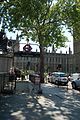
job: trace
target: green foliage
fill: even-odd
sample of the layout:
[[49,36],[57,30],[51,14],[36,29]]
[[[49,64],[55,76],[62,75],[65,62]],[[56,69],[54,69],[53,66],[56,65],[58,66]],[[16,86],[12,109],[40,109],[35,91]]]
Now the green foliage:
[[49,44],[54,44],[56,48],[57,47],[60,46],[64,46],[67,39],[63,34],[62,29],[63,28],[62,23],[62,19],[60,15],[59,6],[58,2],[54,4],[53,5],[53,0],[7,0],[1,4],[1,16],[2,16],[0,21],[2,21],[2,25],[3,29],[7,28],[10,31],[20,30],[22,35],[22,36],[26,36],[27,38],[31,38],[33,41],[38,42],[44,46],[45,47],[49,46]]
[[39,43],[44,45],[45,46],[49,46],[47,45],[54,43],[56,47],[60,46],[64,46],[64,44],[66,40],[64,36],[63,37],[62,29],[63,25],[67,25],[67,27],[72,34],[72,36],[74,32],[74,37],[76,37],[78,39],[80,36],[80,0],[56,0],[56,2],[54,5],[55,0],[18,0],[2,0],[0,3],[0,22],[2,25],[2,29],[6,29],[6,28],[10,31],[21,30],[22,34],[22,36],[27,36],[27,38],[31,38],[34,41],[39,42]]
[[66,24],[70,32],[71,32],[75,39],[79,39],[80,37],[80,0],[59,0],[59,3],[58,3],[60,7],[60,11],[61,15],[60,13],[62,20],[63,18],[64,24]]

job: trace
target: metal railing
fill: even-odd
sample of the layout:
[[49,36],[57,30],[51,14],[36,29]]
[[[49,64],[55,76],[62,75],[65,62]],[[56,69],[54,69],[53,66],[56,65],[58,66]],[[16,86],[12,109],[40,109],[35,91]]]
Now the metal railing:
[[10,90],[15,90],[16,86],[16,82],[15,77],[13,77],[15,78],[10,81],[10,74],[6,72],[0,72],[0,93],[2,93],[7,90],[9,91]]

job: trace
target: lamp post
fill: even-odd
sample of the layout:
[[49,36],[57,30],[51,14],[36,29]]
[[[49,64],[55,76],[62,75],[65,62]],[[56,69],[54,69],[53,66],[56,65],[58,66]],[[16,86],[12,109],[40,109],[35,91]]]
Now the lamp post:
[[[41,69],[43,67],[41,63],[45,62],[42,60],[44,59],[41,59],[40,64],[42,67],[40,67],[40,73],[39,77],[35,78],[36,79],[40,81],[39,84],[38,94],[42,94],[41,83],[41,79],[43,79],[42,76],[43,73]],[[30,43],[26,44],[23,48],[24,51],[25,49],[25,52],[30,52],[31,50],[31,46],[29,45],[36,45],[40,47],[40,51],[43,50],[44,49],[43,46],[39,46],[38,44],[28,44]],[[40,58],[43,58],[43,54],[40,54]],[[28,40],[27,42],[29,42]],[[42,51],[42,52],[43,52],[44,51]],[[35,75],[35,77],[36,77],[36,76]]]
[[[41,55],[40,53],[40,74],[38,79],[39,81],[39,85],[38,94],[42,94],[41,83],[43,80],[43,76],[44,72],[43,73],[44,69],[44,66],[43,68],[44,62],[44,56],[43,58],[44,54],[43,56],[44,52],[44,49],[42,45],[40,43],[40,45],[37,44],[37,46],[39,46]],[[42,67],[43,70],[41,70]],[[41,80],[42,78],[42,81]]]

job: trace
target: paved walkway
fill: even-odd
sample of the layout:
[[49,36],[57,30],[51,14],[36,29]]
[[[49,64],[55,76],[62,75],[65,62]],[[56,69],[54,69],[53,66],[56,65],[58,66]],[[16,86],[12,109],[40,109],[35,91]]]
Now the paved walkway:
[[[0,98],[0,120],[80,120],[80,96],[79,92],[74,91],[76,90],[70,90],[72,89],[67,90],[66,87],[58,87],[52,84],[42,84],[42,86],[43,94],[41,95],[36,94],[36,92],[33,92],[31,83],[26,82],[22,82],[24,83],[17,83],[17,89],[15,94],[11,95],[1,95]],[[20,89],[21,87],[21,85],[23,85],[22,89]],[[31,92],[29,89],[31,86]]]

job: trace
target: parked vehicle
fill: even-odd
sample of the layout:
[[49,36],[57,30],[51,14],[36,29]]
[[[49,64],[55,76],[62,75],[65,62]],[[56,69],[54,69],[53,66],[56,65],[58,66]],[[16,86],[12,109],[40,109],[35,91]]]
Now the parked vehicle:
[[66,73],[62,72],[53,72],[50,77],[49,81],[52,83],[59,85],[67,85],[68,81],[68,79]]
[[76,73],[72,74],[72,82],[71,80],[72,88],[75,89],[80,89],[80,73]]

